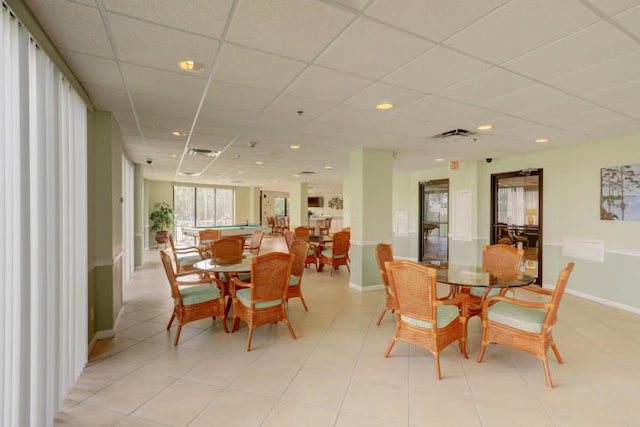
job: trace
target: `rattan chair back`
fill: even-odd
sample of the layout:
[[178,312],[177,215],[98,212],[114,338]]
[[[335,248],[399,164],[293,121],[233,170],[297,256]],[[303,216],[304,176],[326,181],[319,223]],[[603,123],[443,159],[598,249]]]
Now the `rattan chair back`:
[[286,244],[289,251],[291,250],[291,244],[294,242],[295,238],[295,233],[289,230],[285,230],[283,233],[283,234],[285,241]]
[[254,230],[251,237],[249,247],[249,251],[251,254],[258,255],[260,250],[262,239],[263,241],[264,232],[261,230]]
[[503,244],[493,244],[495,245],[483,246],[483,269],[495,275],[513,274],[519,271],[524,255],[524,250],[515,248],[509,245]]
[[388,261],[394,261],[391,244],[380,243],[375,247],[374,251],[377,263],[383,283],[386,297],[385,307],[381,313],[377,322],[378,327],[380,325],[383,318],[387,311],[395,312],[395,303],[392,294],[388,277],[386,270],[385,263]]
[[243,240],[233,236],[221,238],[211,243],[211,249],[214,259],[224,262],[232,262],[242,258],[243,248]]
[[301,226],[294,228],[294,234],[296,239],[308,239],[309,237],[309,228]]

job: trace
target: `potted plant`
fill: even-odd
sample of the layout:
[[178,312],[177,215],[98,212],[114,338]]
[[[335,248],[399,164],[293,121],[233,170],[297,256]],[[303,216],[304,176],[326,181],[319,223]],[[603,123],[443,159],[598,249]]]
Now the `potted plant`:
[[162,244],[166,243],[168,230],[173,223],[173,210],[167,202],[159,202],[154,205],[154,209],[150,214],[149,218],[151,222],[151,226],[150,230],[156,232],[155,239],[158,244]]

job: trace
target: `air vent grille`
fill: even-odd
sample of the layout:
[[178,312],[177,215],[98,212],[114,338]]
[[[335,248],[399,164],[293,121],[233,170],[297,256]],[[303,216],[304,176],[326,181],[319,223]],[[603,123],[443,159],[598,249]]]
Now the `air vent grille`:
[[219,155],[219,152],[208,149],[194,148],[190,148],[187,153],[189,155],[199,155],[204,156],[215,157]]
[[432,136],[433,139],[444,139],[457,136],[467,137],[468,136],[472,136],[476,135],[476,132],[470,131],[463,129],[454,129],[438,134]]

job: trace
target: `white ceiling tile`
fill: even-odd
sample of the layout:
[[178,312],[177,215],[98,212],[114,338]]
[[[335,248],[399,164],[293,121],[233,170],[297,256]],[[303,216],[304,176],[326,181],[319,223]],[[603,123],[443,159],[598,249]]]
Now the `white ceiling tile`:
[[462,29],[502,4],[509,0],[457,1],[425,0],[403,0],[401,7],[396,0],[378,0],[366,10],[365,14],[398,27],[405,28],[410,31],[435,41],[440,41]]
[[425,97],[423,93],[401,88],[383,83],[375,83],[347,100],[343,104],[372,111],[378,111],[376,106],[381,103],[388,103],[392,104],[394,108],[400,108]]
[[215,79],[221,81],[276,91],[281,91],[290,83],[292,79],[300,73],[306,65],[305,63],[229,44],[224,44],[215,71]]
[[287,88],[286,93],[320,100],[322,101],[339,103],[371,84],[372,80],[312,65],[308,68]]
[[593,137],[608,137],[622,135],[637,132],[637,130],[640,126],[640,120],[633,119],[625,117],[618,117],[608,122],[604,122],[595,124],[587,124],[581,128],[581,132],[582,132]]
[[332,137],[341,133],[353,127],[353,126],[348,124],[332,123],[326,121],[322,122],[315,120],[307,124],[306,124],[297,130],[300,134],[316,137],[321,136],[328,137]]
[[107,58],[113,58],[113,53],[98,9],[64,0],[31,0],[28,5],[37,16],[40,24],[45,30],[56,47]]
[[365,126],[375,120],[377,116],[376,112],[362,110],[346,106],[339,105],[321,115],[317,120],[319,122],[325,122],[342,124],[352,126]]
[[128,83],[128,89],[133,93],[160,94],[164,96],[177,97],[188,103],[198,103],[205,87],[206,81],[199,76],[191,75],[184,73],[178,73],[155,69],[129,64],[122,64],[122,72]]
[[317,64],[371,78],[377,79],[382,77],[429,49],[433,44],[419,38],[365,18],[358,18],[358,20],[353,24],[330,45],[316,60]]
[[471,103],[482,103],[494,98],[534,85],[536,82],[499,68],[493,68],[444,90],[439,93],[439,95],[448,98]]
[[299,122],[303,125],[307,123],[333,107],[333,104],[308,98],[288,95],[280,95],[265,111],[265,113],[282,115],[291,117]]
[[517,91],[511,92],[497,98],[492,99],[482,104],[485,107],[508,114],[517,114],[521,112],[538,108],[544,105],[555,104],[571,99],[572,97],[561,91],[541,84],[536,84]]
[[607,23],[599,23],[541,48],[526,55],[504,64],[505,67],[515,71],[542,81],[548,81],[559,76],[579,70],[584,67],[602,62],[638,50],[640,45],[628,36]]
[[118,123],[122,125],[131,124],[135,124],[135,118],[132,112],[131,105],[125,91],[114,89],[89,84],[85,84],[84,87],[91,99],[94,105],[98,110],[107,111],[111,111],[117,119]]
[[384,78],[386,82],[394,83],[401,86],[430,93],[435,93],[469,77],[488,69],[491,65],[441,46],[437,46]]
[[229,107],[243,110],[258,111],[264,110],[276,97],[278,93],[219,82],[213,82],[210,86],[205,101],[208,104]]
[[468,105],[435,96],[429,96],[412,104],[398,109],[391,112],[391,114],[401,117],[423,121],[435,122],[444,117],[450,116],[466,109]]
[[636,81],[611,88],[593,92],[585,95],[589,99],[618,112],[631,116],[635,118],[640,118],[640,79]]
[[605,14],[611,16],[629,9],[635,6],[640,5],[640,0],[586,0]]
[[176,0],[168,1],[146,0],[103,0],[107,10],[130,16],[188,32],[195,33],[217,38],[221,38],[232,4],[232,0]]
[[518,116],[525,119],[540,123],[544,123],[553,126],[564,128],[564,124],[571,119],[584,114],[598,109],[597,106],[589,102],[576,98],[572,98],[556,104],[540,106],[532,110],[519,113]]
[[[115,48],[120,61],[177,72],[181,72],[178,63],[183,60],[190,59],[202,62],[206,67],[210,68],[218,42],[213,39],[173,29],[110,13],[109,18],[111,25]],[[200,73],[206,77],[207,69]]]
[[93,84],[114,89],[123,90],[124,86],[115,60],[83,54],[61,49],[60,52],[68,64],[76,73],[81,83],[88,84]]
[[224,105],[213,105],[205,103],[202,107],[202,109],[198,118],[197,126],[205,126],[209,131],[220,126],[224,126],[233,129],[237,126],[242,128],[251,124],[257,117],[259,113],[256,111],[245,110],[238,108],[234,108]]
[[566,91],[580,95],[591,92],[624,84],[638,79],[640,75],[640,51],[627,55],[618,57],[608,61],[591,66],[583,68],[575,72],[564,75],[555,79],[550,80],[550,84]]
[[634,34],[636,37],[640,37],[640,6],[638,6],[625,12],[615,16],[614,20],[627,30]]
[[446,40],[445,44],[465,52],[485,59],[493,63],[498,64],[521,55],[531,50],[581,29],[597,21],[598,17],[577,0],[537,0],[533,2],[529,0],[514,0]]
[[320,2],[308,0],[240,0],[240,2],[227,35],[229,41],[250,47],[298,59],[309,61],[315,57],[354,17],[352,13]]

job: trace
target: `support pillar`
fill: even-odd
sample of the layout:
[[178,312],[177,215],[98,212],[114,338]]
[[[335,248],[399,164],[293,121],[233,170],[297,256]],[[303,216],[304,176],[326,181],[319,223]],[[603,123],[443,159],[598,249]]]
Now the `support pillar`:
[[308,186],[306,182],[302,183],[291,183],[289,195],[290,207],[289,213],[290,221],[290,229],[292,230],[297,227],[301,226],[308,227],[308,192],[307,188]]
[[351,267],[350,287],[363,291],[382,289],[382,282],[375,258],[374,249],[378,243],[392,243],[392,199],[393,155],[392,151],[362,148],[352,152],[350,169],[349,186],[347,193],[350,197],[349,222],[351,229],[351,247],[350,251]]

